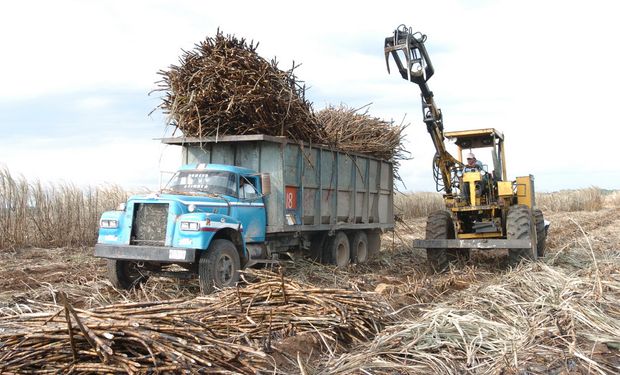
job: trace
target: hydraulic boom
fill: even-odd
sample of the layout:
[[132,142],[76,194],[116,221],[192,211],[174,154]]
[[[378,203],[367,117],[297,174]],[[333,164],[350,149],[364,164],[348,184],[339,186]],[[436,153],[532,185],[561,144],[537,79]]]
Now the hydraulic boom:
[[[435,72],[425,47],[426,35],[419,32],[413,32],[411,28],[403,24],[396,29],[393,35],[385,39],[384,50],[387,68],[390,73],[389,58],[391,54],[397,66],[402,78],[417,84],[421,91],[423,114],[423,120],[432,139],[436,152],[434,160],[434,166],[438,191],[444,190],[446,195],[452,195],[454,184],[454,171],[462,167],[462,163],[453,157],[446,149],[444,139],[442,113],[435,103],[433,92],[429,89],[427,82]],[[442,175],[440,184],[437,174]],[[399,52],[405,57],[403,61]]]

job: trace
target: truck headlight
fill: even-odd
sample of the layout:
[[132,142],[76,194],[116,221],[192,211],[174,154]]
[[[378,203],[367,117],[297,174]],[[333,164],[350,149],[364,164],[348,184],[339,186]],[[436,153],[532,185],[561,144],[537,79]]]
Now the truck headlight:
[[184,231],[200,231],[200,226],[199,222],[187,221],[181,221],[180,225],[180,229]]
[[116,220],[104,219],[100,221],[100,227],[103,228],[118,228],[118,221]]

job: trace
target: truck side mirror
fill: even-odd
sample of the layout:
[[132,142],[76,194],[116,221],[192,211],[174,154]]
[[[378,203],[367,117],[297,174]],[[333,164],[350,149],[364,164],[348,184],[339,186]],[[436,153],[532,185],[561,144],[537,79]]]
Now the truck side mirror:
[[262,195],[269,195],[271,192],[271,183],[270,174],[268,173],[262,173],[260,174],[261,182],[261,191]]

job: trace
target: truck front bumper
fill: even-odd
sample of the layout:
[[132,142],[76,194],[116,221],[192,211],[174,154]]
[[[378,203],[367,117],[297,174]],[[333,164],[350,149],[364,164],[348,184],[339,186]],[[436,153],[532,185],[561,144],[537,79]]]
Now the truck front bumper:
[[117,259],[141,261],[151,261],[169,263],[194,263],[196,249],[189,249],[168,247],[146,246],[96,244],[94,254],[97,257],[112,259]]

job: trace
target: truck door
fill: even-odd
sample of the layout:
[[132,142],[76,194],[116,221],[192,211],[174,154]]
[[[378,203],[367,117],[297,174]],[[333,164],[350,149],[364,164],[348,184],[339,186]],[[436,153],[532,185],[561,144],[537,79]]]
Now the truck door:
[[258,176],[239,176],[239,199],[234,208],[236,211],[236,216],[242,224],[243,228],[243,235],[246,243],[257,242],[263,242],[265,239],[266,223],[266,212],[264,202],[262,197],[258,192],[256,188],[258,184]]

